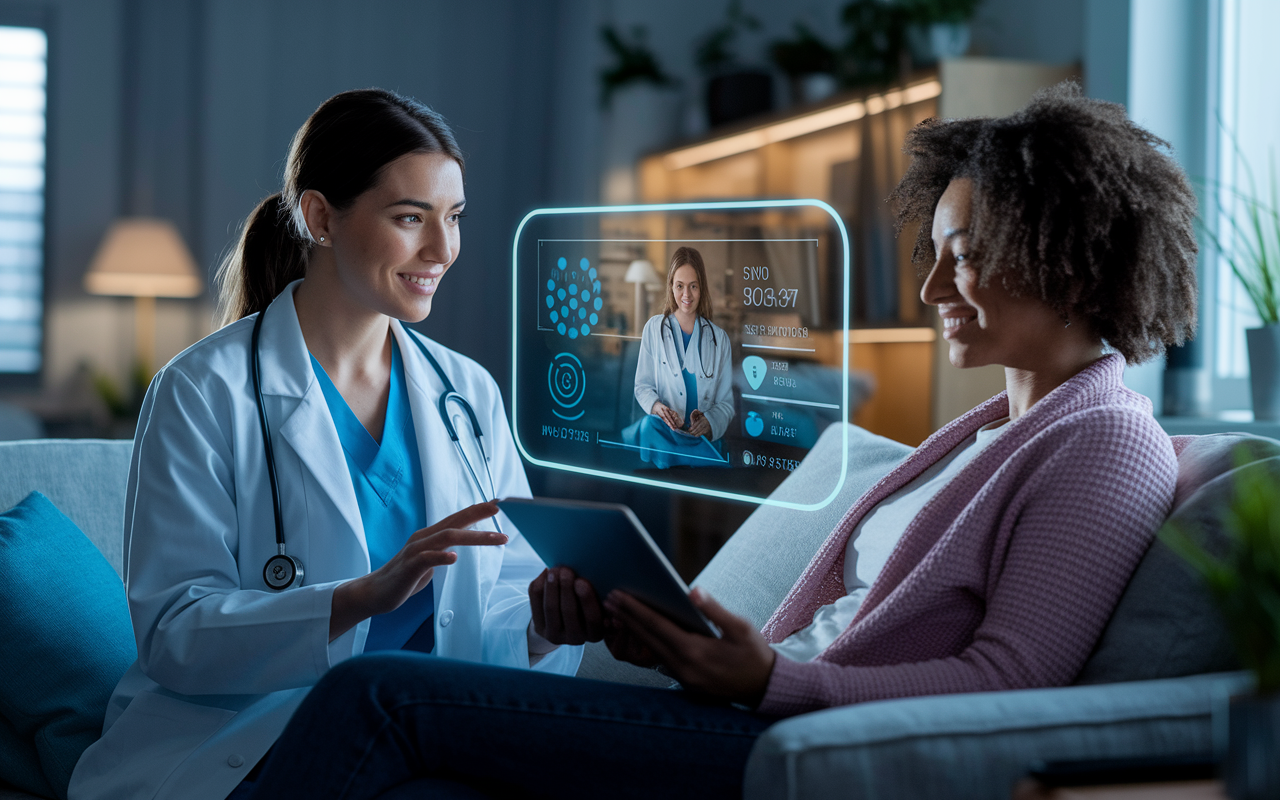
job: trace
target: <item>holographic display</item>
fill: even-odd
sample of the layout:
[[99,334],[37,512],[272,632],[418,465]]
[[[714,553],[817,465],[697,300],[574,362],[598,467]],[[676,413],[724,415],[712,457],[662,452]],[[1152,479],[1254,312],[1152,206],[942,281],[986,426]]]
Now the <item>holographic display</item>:
[[[529,213],[518,227],[513,248],[513,430],[522,456],[537,465],[718,497],[761,502],[793,470],[829,425],[848,419],[849,242],[843,224],[829,205],[815,199],[542,209]],[[814,510],[831,501],[843,483],[846,463],[805,489],[802,499],[777,504]]]

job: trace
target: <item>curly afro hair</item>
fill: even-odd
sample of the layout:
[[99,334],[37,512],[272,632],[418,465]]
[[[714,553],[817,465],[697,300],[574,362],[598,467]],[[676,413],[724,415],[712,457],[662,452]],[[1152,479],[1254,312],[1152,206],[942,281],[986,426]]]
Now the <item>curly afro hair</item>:
[[1084,97],[1077,83],[1069,82],[1038,92],[1024,109],[1008,117],[923,121],[907,135],[904,148],[913,161],[889,200],[895,204],[897,231],[910,222],[921,222],[913,254],[914,263],[931,262],[935,256],[931,233],[935,206],[953,178],[970,178],[974,185],[970,238],[972,262],[980,265],[983,286],[997,277],[1011,293],[1039,298],[1066,319],[1084,323],[1130,363],[1140,363],[1161,354],[1167,345],[1184,343],[1196,331],[1196,243],[1193,226],[1197,202],[1184,172],[1162,149],[1170,145],[1129,120],[1122,106]]

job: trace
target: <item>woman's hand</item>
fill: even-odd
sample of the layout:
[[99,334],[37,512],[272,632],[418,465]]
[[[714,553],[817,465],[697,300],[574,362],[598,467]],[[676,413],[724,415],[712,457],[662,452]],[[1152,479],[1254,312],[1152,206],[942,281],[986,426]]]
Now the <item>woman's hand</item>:
[[701,589],[694,589],[690,596],[696,607],[721,629],[722,638],[717,639],[685,631],[635,598],[621,591],[611,592],[605,600],[604,609],[642,645],[647,648],[688,689],[756,707],[763,697],[774,665],[775,654],[763,637],[750,622],[727,611]]
[[545,570],[530,583],[528,591],[532,613],[533,632],[554,644],[578,645],[588,642],[600,641],[605,636],[604,617],[602,607],[590,582],[577,577],[571,568],[555,567]]
[[471,506],[413,534],[401,550],[379,569],[359,578],[340,584],[333,593],[330,626],[330,642],[366,618],[393,611],[430,582],[435,566],[449,565],[456,561],[458,555],[448,548],[463,546],[493,546],[506,544],[508,537],[498,532],[464,530],[468,526],[494,516],[498,511],[496,503],[488,502]]
[[696,409],[691,412],[690,421],[689,434],[696,436],[705,436],[711,434],[711,427],[709,422],[700,410]]
[[682,427],[682,421],[675,411],[660,401],[655,401],[651,409],[651,414],[658,416],[664,422],[673,430],[680,430]]

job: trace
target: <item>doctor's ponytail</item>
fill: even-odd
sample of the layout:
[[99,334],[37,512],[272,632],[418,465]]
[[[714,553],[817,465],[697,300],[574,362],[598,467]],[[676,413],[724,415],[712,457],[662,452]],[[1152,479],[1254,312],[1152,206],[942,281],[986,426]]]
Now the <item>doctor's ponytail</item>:
[[262,200],[245,221],[237,246],[227,255],[217,273],[220,290],[216,323],[218,328],[265,309],[289,283],[303,277],[313,242],[300,210],[300,198],[305,191],[316,190],[337,210],[347,209],[363,193],[376,185],[384,166],[410,153],[441,153],[455,160],[466,175],[462,152],[442,116],[416,101],[379,88],[343,92],[322,103],[293,137],[285,168],[283,190]]

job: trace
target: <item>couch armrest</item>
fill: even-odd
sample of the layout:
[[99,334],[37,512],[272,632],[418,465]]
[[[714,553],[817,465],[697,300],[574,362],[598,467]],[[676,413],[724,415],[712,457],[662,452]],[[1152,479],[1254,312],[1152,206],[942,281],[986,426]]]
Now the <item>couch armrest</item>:
[[1005,692],[935,696],[869,703],[826,710],[783,720],[769,728],[755,744],[746,768],[744,798],[905,798],[910,797],[1009,798],[1014,783],[1025,775],[1032,761],[1214,753],[1214,714],[1224,712],[1228,696],[1251,688],[1248,673],[1224,673],[1165,680]]

